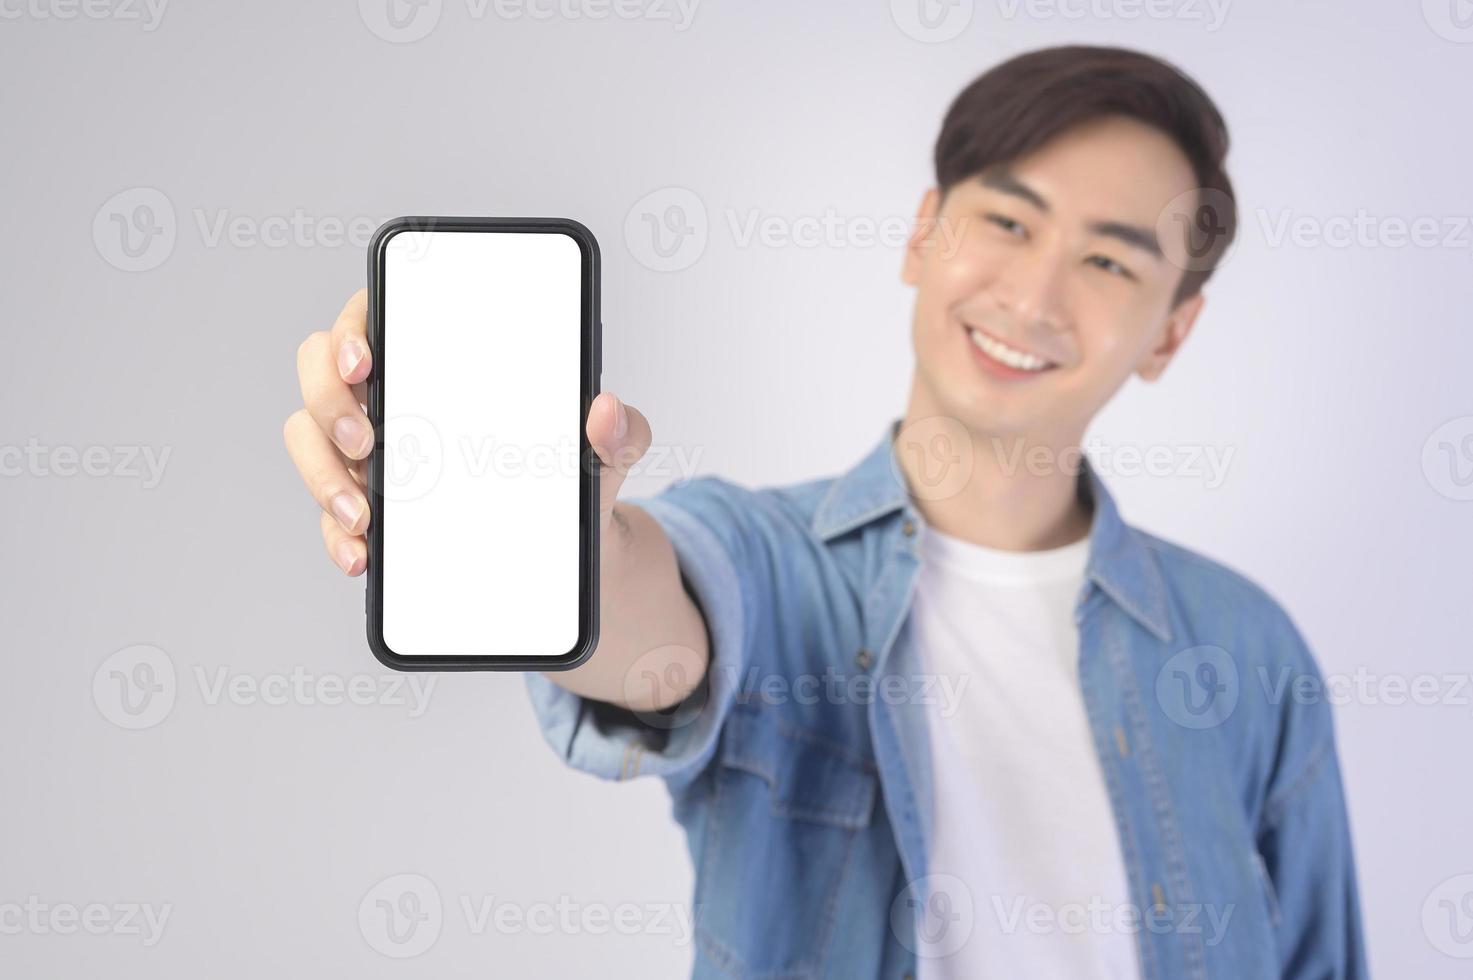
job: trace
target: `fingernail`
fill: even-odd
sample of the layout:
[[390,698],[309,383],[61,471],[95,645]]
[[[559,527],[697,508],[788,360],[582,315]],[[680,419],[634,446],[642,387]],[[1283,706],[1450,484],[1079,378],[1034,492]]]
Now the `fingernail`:
[[345,416],[335,421],[333,431],[334,439],[342,450],[353,458],[359,458],[366,453],[371,444],[371,436],[366,426],[357,417]]
[[338,359],[338,366],[345,381],[362,361],[366,353],[362,346],[357,341],[346,341],[339,350]]
[[351,541],[345,541],[339,543],[336,549],[336,560],[344,572],[350,575],[357,573],[360,557],[356,548]]
[[364,507],[363,503],[348,492],[342,492],[335,495],[331,501],[331,510],[342,526],[347,530],[353,530],[362,514]]
[[616,426],[614,434],[615,438],[621,439],[627,434],[628,426],[628,417],[626,408],[622,402],[615,394],[614,398],[616,409]]

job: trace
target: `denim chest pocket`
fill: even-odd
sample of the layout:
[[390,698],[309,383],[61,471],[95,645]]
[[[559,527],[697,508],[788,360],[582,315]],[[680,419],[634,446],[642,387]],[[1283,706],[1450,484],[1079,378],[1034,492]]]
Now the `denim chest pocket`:
[[738,706],[726,720],[712,777],[711,800],[696,889],[696,936],[703,952],[728,975],[753,980],[796,980],[819,976],[834,937],[838,903],[858,837],[870,823],[879,790],[875,764],[837,742],[794,725],[772,712]]

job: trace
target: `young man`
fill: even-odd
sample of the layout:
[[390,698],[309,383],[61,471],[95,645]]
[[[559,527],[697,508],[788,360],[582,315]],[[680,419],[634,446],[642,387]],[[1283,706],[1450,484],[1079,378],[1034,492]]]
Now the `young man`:
[[[915,289],[913,380],[903,418],[890,422],[865,458],[840,477],[754,491],[713,476],[681,482],[650,498],[615,502],[623,476],[652,441],[646,417],[604,392],[593,404],[586,432],[603,460],[602,639],[592,660],[569,674],[529,675],[530,691],[548,740],[570,764],[605,777],[663,776],[688,836],[696,874],[697,977],[1343,978],[1366,974],[1352,854],[1328,705],[1272,695],[1256,678],[1319,676],[1293,622],[1261,588],[1225,567],[1128,526],[1079,447],[1091,419],[1131,375],[1157,379],[1187,338],[1205,302],[1200,290],[1234,234],[1224,121],[1200,87],[1160,60],[1117,48],[1065,47],[1022,55],[981,76],[954,101],[935,147],[936,186],[924,195],[901,275]],[[329,332],[312,335],[298,354],[307,406],[287,423],[287,443],[319,502],[328,550],[349,575],[364,570],[367,505],[353,472],[373,441],[351,388],[370,372],[361,293]]]

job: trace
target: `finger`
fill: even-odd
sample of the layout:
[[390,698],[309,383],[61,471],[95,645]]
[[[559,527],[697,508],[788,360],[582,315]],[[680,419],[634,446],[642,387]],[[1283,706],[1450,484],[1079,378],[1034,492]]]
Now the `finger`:
[[367,548],[363,537],[347,533],[333,516],[324,511],[321,515],[321,527],[325,546],[329,555],[337,566],[350,577],[359,576],[365,570],[367,562]]
[[369,521],[369,504],[358,483],[349,472],[347,465],[325,434],[306,410],[298,410],[289,417],[284,427],[284,439],[289,453],[309,490],[325,512],[332,515],[346,533],[362,534]]
[[645,454],[651,443],[651,426],[640,411],[624,404],[611,392],[606,391],[599,394],[591,405],[586,430],[589,441],[600,459],[600,504],[601,518],[606,525],[619,491],[631,467]]
[[342,453],[352,459],[365,458],[372,449],[374,440],[372,428],[351,386],[339,375],[332,358],[332,337],[324,331],[310,334],[299,348],[297,358],[299,381],[306,410]]
[[372,356],[367,335],[367,289],[359,289],[347,302],[337,318],[330,332],[332,356],[340,377],[348,384],[358,384],[366,379],[372,368]]

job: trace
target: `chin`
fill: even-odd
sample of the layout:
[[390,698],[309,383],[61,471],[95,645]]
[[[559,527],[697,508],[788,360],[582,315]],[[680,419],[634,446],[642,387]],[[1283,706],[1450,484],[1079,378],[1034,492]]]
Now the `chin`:
[[1039,431],[1045,422],[1042,414],[1016,402],[1020,400],[1013,393],[989,391],[970,379],[960,381],[949,379],[950,383],[933,398],[935,413],[955,419],[975,437],[1017,438]]

